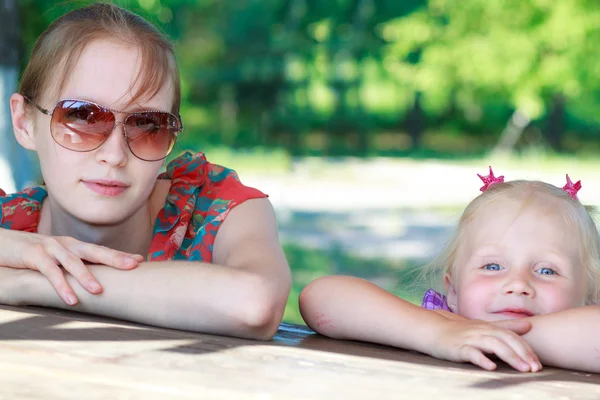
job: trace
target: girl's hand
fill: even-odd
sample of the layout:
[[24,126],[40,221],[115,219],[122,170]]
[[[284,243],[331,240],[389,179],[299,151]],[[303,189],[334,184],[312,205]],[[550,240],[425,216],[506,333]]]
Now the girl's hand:
[[438,309],[434,310],[430,310],[437,313],[443,316],[448,319],[453,320],[466,320],[468,319],[458,314],[441,309]]
[[494,370],[497,366],[484,354],[494,354],[517,370],[523,372],[538,372],[542,367],[537,356],[527,342],[520,336],[528,332],[531,328],[531,323],[524,320],[510,320],[490,322],[473,320],[448,319],[444,323],[435,347],[430,354],[437,358],[458,362],[470,362],[487,370]]
[[82,242],[70,237],[55,237],[32,233],[0,229],[0,266],[22,269],[30,269],[39,271],[48,279],[60,297],[69,305],[75,305],[78,301],[74,291],[64,276],[63,269],[70,273],[87,291],[94,294],[102,293],[102,287],[85,265],[84,261],[96,264],[101,264],[124,270],[134,269],[142,260],[144,256],[126,253],[98,245]]

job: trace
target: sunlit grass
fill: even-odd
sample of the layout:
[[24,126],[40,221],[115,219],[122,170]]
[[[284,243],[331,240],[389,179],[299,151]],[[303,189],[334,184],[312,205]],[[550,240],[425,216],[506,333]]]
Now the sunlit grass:
[[424,292],[428,287],[427,283],[419,281],[420,264],[407,260],[396,261],[383,259],[370,259],[355,257],[343,252],[338,249],[320,250],[311,249],[292,244],[285,244],[284,250],[292,271],[292,286],[290,295],[287,303],[283,320],[290,323],[304,324],[298,308],[298,297],[302,289],[313,280],[323,276],[332,275],[351,275],[370,280],[386,290],[416,304],[420,304]]
[[208,158],[211,162],[231,168],[237,171],[250,172],[255,172],[284,173],[290,170],[291,158],[284,150],[278,149],[271,149],[257,148],[246,150],[233,150],[222,147],[213,147],[204,150]]
[[200,151],[204,152],[207,158],[211,163],[220,165],[234,170],[240,173],[257,173],[280,174],[288,172],[291,164],[291,158],[287,152],[281,149],[268,149],[260,147],[240,150],[234,150],[224,146],[211,146],[197,149],[179,149],[169,158],[172,159],[186,150],[193,151]]
[[[248,173],[252,174],[279,175],[301,170],[302,174],[308,176],[312,179],[328,179],[345,180],[353,178],[353,171],[363,163],[387,163],[391,166],[398,165],[418,167],[426,163],[446,164],[454,166],[480,166],[493,165],[495,169],[514,169],[563,174],[573,170],[582,173],[595,172],[600,170],[600,159],[595,152],[584,152],[576,154],[558,154],[534,148],[510,154],[485,154],[477,156],[452,157],[447,154],[442,154],[438,157],[432,154],[420,152],[395,156],[382,156],[375,153],[372,157],[362,158],[349,156],[343,157],[308,156],[294,158],[286,151],[282,149],[272,149],[257,147],[251,149],[235,150],[222,146],[214,146],[201,148],[210,162],[228,167],[237,171],[241,174]],[[177,155],[173,154],[171,158]]]
[[564,155],[533,148],[529,149],[518,153],[508,154],[490,154],[489,156],[472,159],[460,159],[448,161],[455,165],[475,165],[479,166],[486,162],[500,168],[508,168],[525,170],[542,171],[553,173],[564,173],[575,170],[581,172],[597,172],[600,168],[600,158],[596,152],[582,152],[578,154]]

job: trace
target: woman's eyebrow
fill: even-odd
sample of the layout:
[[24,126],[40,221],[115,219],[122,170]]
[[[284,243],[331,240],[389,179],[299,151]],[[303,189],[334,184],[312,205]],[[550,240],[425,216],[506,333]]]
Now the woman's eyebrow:
[[162,109],[148,106],[149,107],[140,107],[128,108],[127,110],[123,110],[120,112],[131,113],[137,113],[146,111],[165,112],[169,112]]
[[146,111],[161,112],[170,112],[156,107],[150,106],[146,106],[142,107],[137,104],[133,104],[125,105],[125,109],[121,109],[87,97],[88,96],[68,96],[60,99],[67,99],[84,101],[93,103],[109,109],[114,112],[121,113],[137,113]]

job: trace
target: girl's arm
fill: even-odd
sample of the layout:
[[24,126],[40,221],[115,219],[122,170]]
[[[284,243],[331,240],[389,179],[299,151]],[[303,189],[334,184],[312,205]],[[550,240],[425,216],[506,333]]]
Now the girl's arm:
[[525,321],[502,321],[494,324],[481,321],[449,318],[439,313],[416,306],[392,294],[365,280],[347,276],[329,276],[312,281],[301,293],[299,303],[302,316],[308,325],[317,332],[333,338],[355,340],[384,344],[409,350],[415,350],[442,359],[460,362],[471,362],[486,369],[495,369],[496,365],[483,354],[494,353],[519,371],[538,371],[541,367],[535,355],[527,343],[517,335],[527,332],[531,325]]
[[600,306],[596,305],[570,309],[559,312],[532,317],[527,319],[532,323],[532,329],[523,336],[531,346],[544,364],[562,368],[580,370],[590,372],[600,373]]
[[135,270],[121,271],[103,266],[90,266],[91,271],[105,288],[101,294],[91,294],[77,285],[72,275],[67,276],[81,302],[73,307],[67,306],[58,296],[46,278],[36,271],[28,271],[0,268],[0,282],[6,282],[5,274],[18,277],[8,289],[1,283],[3,293],[0,298],[3,303],[47,306],[74,310],[158,326],[257,339],[270,339],[275,334],[282,317],[290,288],[290,271],[277,236],[277,228],[273,208],[266,198],[247,201],[233,209],[221,226],[215,241],[213,253],[214,264],[184,261],[143,262]]
[[[313,281],[300,293],[299,304],[301,315],[309,327],[320,334],[337,339],[345,339],[379,343],[410,350],[428,353],[437,337],[438,326],[444,318],[440,314],[424,310],[396,296],[365,280],[348,276],[328,276]],[[407,331],[406,326],[414,328]]]

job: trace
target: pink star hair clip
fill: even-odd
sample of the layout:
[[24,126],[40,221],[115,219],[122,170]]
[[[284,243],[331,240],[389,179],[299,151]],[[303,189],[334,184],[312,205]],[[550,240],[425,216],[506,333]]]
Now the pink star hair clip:
[[566,174],[566,180],[567,182],[563,188],[574,200],[578,200],[577,195],[578,191],[581,189],[582,185],[581,186],[581,181],[579,180],[575,183],[572,182],[568,174]]
[[484,184],[485,185],[480,188],[481,193],[482,192],[488,189],[491,185],[504,182],[504,177],[503,175],[496,177],[495,177],[491,166],[489,166],[489,175],[485,176],[479,175],[481,174],[477,174]]

